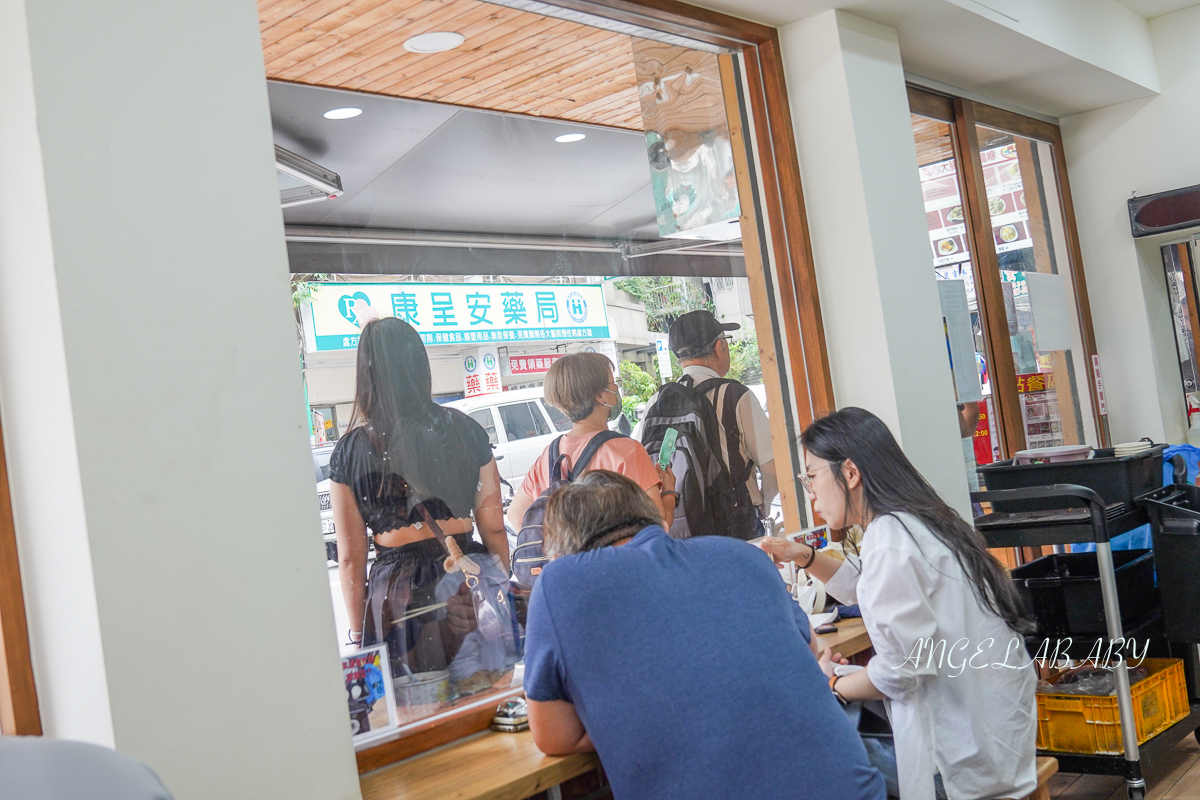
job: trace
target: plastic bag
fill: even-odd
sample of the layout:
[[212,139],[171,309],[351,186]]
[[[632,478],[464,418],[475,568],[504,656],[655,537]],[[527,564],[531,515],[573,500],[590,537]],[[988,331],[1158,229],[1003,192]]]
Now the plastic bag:
[[[1056,677],[1052,683],[1044,680],[1038,682],[1037,692],[1045,694],[1063,694],[1093,696],[1112,696],[1116,694],[1116,681],[1113,669],[1085,664],[1069,670]],[[1134,685],[1148,676],[1148,670],[1143,666],[1128,668],[1130,686]]]

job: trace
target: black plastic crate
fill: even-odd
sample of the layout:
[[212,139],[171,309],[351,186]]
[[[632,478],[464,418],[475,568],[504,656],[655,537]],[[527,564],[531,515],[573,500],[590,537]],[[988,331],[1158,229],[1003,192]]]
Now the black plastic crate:
[[[1036,620],[1039,634],[1043,636],[1103,636],[1107,631],[1096,553],[1050,554],[1011,571],[1012,578]],[[1151,610],[1155,601],[1154,583],[1155,557],[1152,550],[1112,551],[1122,625],[1130,625]]]
[[1161,488],[1139,499],[1150,516],[1154,548],[1157,558],[1158,584],[1163,600],[1164,635],[1169,641],[1200,642],[1200,488],[1189,485],[1174,485]]
[[[1119,458],[1114,456],[1112,450],[1097,450],[1093,459],[1043,464],[1016,465],[1013,459],[980,466],[979,470],[989,491],[1026,488],[1056,484],[1071,484],[1083,486],[1096,492],[1108,506],[1118,503],[1124,504],[1123,512],[1133,510],[1135,499],[1163,485],[1163,465],[1162,454],[1167,445],[1160,444],[1141,454]],[[1014,512],[1049,509],[1055,506],[1039,501],[1013,502],[993,502],[993,511]]]

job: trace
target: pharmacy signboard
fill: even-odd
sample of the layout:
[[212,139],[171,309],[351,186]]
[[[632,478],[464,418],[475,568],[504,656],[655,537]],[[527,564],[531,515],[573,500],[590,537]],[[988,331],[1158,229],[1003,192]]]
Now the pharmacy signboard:
[[356,349],[363,322],[360,316],[369,307],[379,318],[393,316],[412,324],[426,345],[465,345],[607,339],[610,335],[602,288],[600,284],[428,283],[379,283],[318,283],[304,312],[307,348],[310,352]]

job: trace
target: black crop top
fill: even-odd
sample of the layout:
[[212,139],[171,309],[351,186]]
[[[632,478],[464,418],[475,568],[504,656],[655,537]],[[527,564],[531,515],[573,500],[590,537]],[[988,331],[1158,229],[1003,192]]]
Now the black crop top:
[[330,459],[330,479],[352,488],[360,514],[373,533],[381,533],[424,521],[420,505],[436,520],[469,517],[473,509],[479,481],[479,470],[493,458],[487,433],[479,424],[460,411],[437,407],[429,417],[414,421],[389,438],[377,436],[369,426],[349,430],[339,441]]

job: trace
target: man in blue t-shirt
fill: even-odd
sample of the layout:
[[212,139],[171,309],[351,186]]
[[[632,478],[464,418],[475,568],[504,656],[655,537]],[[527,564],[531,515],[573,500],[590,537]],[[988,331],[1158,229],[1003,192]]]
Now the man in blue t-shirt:
[[829,687],[810,648],[811,629],[806,616],[787,592],[768,556],[744,542],[717,536],[674,541],[656,522],[657,513],[643,490],[622,475],[598,470],[557,491],[548,504],[544,529],[546,551],[553,559],[542,572],[529,603],[524,680],[532,733],[540,749],[553,755],[596,749],[618,800],[687,798],[884,800],[884,783]]

